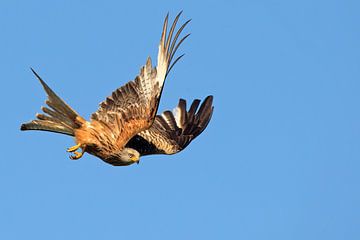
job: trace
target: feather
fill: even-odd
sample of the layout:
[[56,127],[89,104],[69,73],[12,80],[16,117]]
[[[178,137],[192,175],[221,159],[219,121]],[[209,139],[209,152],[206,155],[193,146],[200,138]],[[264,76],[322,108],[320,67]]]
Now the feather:
[[[97,121],[108,126],[113,130],[116,140],[116,145],[120,148],[124,146],[130,139],[140,132],[150,128],[154,122],[159,104],[165,78],[170,66],[173,55],[184,38],[177,43],[178,37],[189,21],[185,22],[173,36],[175,29],[181,13],[181,11],[175,18],[170,28],[169,34],[167,33],[168,21],[168,14],[165,18],[159,45],[158,60],[156,68],[152,66],[152,62],[150,57],[147,58],[145,65],[141,67],[139,73],[134,80],[127,83],[123,86],[117,89],[101,103],[98,110],[90,116],[93,121]],[[165,113],[164,121],[167,124],[159,125],[166,129],[178,130],[176,120],[172,114]]]
[[42,107],[42,111],[46,114],[37,114],[36,117],[40,120],[34,120],[30,122],[21,125],[21,130],[39,130],[50,131],[74,136],[74,129],[79,128],[83,122],[81,117],[68,105],[59,97],[55,94],[52,90],[31,67],[31,70],[40,82],[48,96],[47,100],[45,102],[51,109],[46,107]]
[[173,114],[172,115],[171,111],[166,111],[164,112],[163,112],[161,116],[162,116],[162,117],[166,122],[170,128],[170,129],[175,130],[178,128],[177,125],[176,121]]
[[[186,112],[186,100],[180,99],[178,105],[173,113],[169,111],[164,111],[161,115],[157,115],[154,124],[148,129],[141,132],[136,135],[128,142],[126,146],[137,150],[141,155],[158,154],[174,154],[186,148],[190,143],[193,140],[206,128],[211,118],[213,110],[212,104],[213,96],[208,96],[201,105],[199,111],[196,111],[200,103],[200,100],[196,99],[192,102],[190,109]],[[151,148],[143,147],[151,145]]]
[[68,135],[73,136],[73,130],[62,125],[55,123],[51,121],[37,120],[30,121],[32,122],[22,124],[20,129],[23,131],[28,130],[35,130],[46,131],[55,132]]

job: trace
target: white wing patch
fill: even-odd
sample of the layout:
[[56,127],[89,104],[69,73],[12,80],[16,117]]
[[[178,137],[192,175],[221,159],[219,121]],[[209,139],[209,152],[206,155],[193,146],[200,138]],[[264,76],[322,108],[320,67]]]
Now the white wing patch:
[[171,121],[165,113],[164,111],[161,115],[165,121],[169,126],[172,126],[172,122]]
[[180,128],[184,128],[183,127],[181,123],[181,119],[182,115],[181,117],[182,112],[179,107],[178,105],[177,107],[173,109],[173,111],[174,117],[178,127]]

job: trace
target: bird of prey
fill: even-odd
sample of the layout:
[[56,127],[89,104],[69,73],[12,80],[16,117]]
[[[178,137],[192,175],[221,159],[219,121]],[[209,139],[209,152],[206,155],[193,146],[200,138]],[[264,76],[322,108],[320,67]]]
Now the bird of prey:
[[187,111],[186,101],[181,98],[173,112],[165,111],[160,115],[156,115],[165,79],[173,66],[183,55],[179,56],[173,61],[174,56],[179,46],[189,35],[188,33],[178,41],[179,36],[190,20],[186,21],[177,31],[174,36],[175,29],[181,12],[175,18],[168,32],[168,14],[166,17],[163,26],[159,47],[156,67],[152,66],[150,56],[135,78],[116,90],[100,104],[99,109],[91,115],[90,121],[87,121],[55,94],[50,88],[33,69],[31,69],[42,85],[48,97],[45,103],[48,107],[42,107],[43,114],[36,114],[37,119],[21,125],[21,130],[38,130],[54,132],[69,135],[75,138],[76,145],[66,149],[71,153],[70,158],[75,160],[81,158],[85,152],[98,157],[107,163],[117,166],[124,166],[139,162],[140,156],[154,154],[173,154],[182,150],[205,129],[212,116],[213,108],[212,103],[213,97],[208,95],[199,108],[200,100],[194,100]]

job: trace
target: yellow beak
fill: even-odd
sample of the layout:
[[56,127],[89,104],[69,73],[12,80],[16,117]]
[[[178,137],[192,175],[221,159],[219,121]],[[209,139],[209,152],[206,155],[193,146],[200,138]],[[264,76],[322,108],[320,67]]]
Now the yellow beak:
[[131,161],[139,163],[139,158],[138,158],[135,156],[134,156],[130,158]]

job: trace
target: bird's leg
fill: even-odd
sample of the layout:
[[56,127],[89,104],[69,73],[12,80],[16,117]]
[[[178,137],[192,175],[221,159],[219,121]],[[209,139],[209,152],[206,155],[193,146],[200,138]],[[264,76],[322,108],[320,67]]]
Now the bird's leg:
[[68,148],[67,151],[68,152],[73,152],[77,150],[81,147],[81,144],[80,143],[76,145]]
[[[72,160],[76,160],[80,159],[83,155],[85,151],[85,146],[82,145],[82,144],[78,144],[76,145],[71,147],[66,150],[69,152],[71,152],[75,155],[70,155],[70,159]],[[82,151],[80,152],[75,152],[80,148],[82,148]]]

